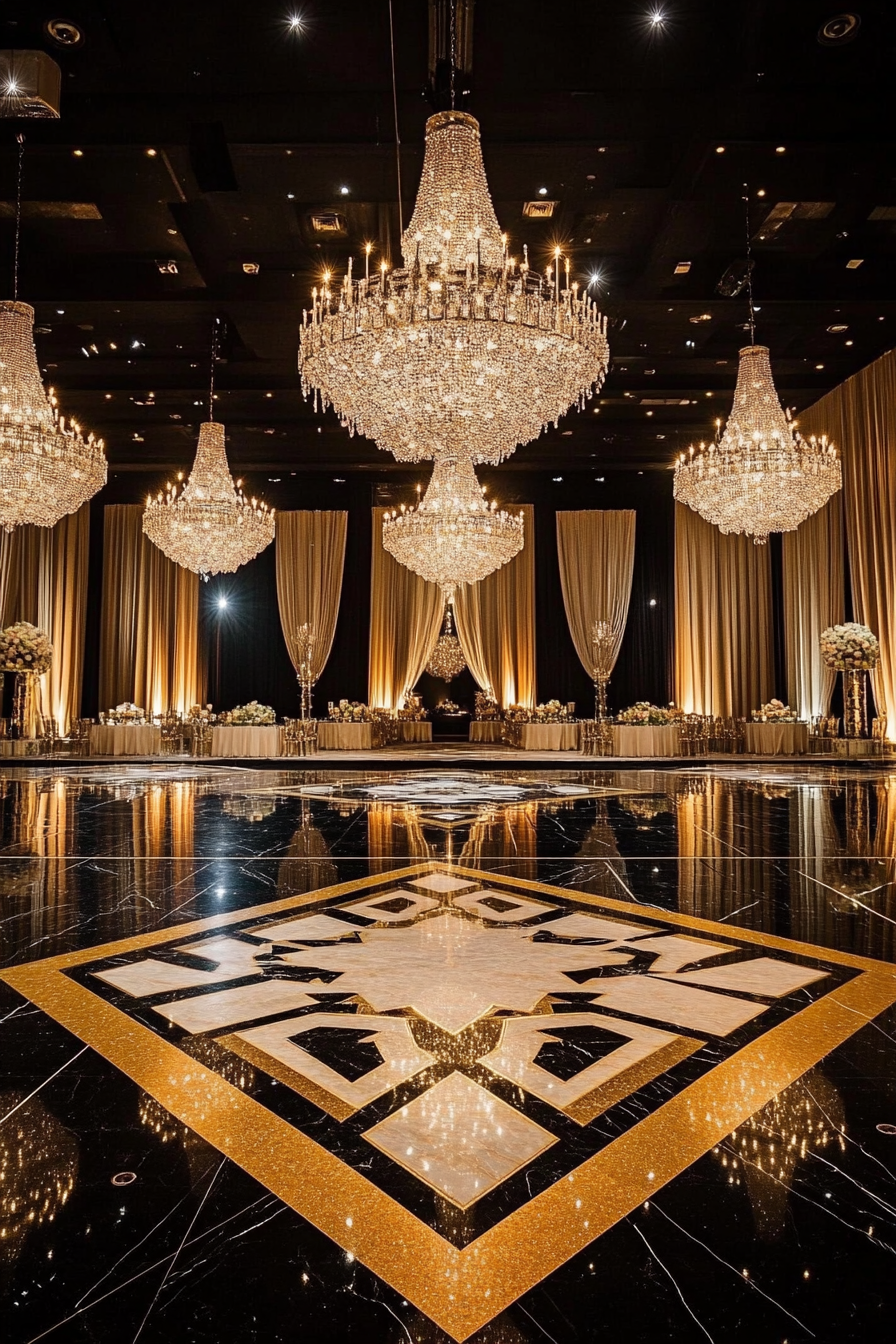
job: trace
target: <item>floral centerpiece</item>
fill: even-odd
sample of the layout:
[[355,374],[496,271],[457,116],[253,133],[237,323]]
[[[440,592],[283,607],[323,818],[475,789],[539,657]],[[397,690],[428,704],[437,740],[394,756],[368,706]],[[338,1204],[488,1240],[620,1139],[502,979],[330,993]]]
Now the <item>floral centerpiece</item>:
[[414,693],[409,693],[406,697],[404,706],[398,710],[397,717],[399,721],[410,722],[423,722],[427,720],[428,714],[422,703],[421,695]]
[[271,706],[261,704],[255,699],[243,705],[237,706],[227,714],[222,716],[220,720],[235,725],[251,725],[256,726],[276,724],[276,713]]
[[852,622],[830,626],[821,633],[820,643],[823,660],[827,666],[841,671],[862,670],[868,671],[875,668],[880,658],[880,646],[877,638],[867,626]]
[[799,720],[795,711],[788,705],[783,704],[779,699],[774,698],[756,710],[752,710],[752,718],[754,722],[795,722]]
[[123,702],[107,712],[106,717],[109,723],[143,723],[146,717],[145,710],[132,702]]
[[683,717],[683,711],[676,706],[660,707],[646,701],[641,701],[622,711],[617,716],[616,722],[623,724],[646,725],[666,725],[680,722]]
[[209,722],[213,722],[215,718],[212,705],[208,704],[204,706],[196,704],[191,707],[187,716],[188,722],[195,724]]
[[500,715],[499,707],[496,700],[487,691],[477,690],[475,694],[475,719],[481,721],[498,719]]
[[371,720],[371,712],[368,706],[360,702],[342,699],[336,704],[329,704],[329,718],[337,722],[366,722]]
[[46,673],[50,668],[52,660],[53,648],[46,633],[29,622],[19,621],[0,631],[0,671]]
[[438,704],[437,713],[440,715],[459,715],[463,712],[460,706],[451,700],[447,699]]

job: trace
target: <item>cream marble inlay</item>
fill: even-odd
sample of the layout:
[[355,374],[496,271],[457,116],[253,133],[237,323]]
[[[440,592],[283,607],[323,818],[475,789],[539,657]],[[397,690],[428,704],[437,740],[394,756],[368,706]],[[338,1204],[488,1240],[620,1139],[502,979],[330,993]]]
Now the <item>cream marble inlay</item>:
[[453,897],[453,905],[489,922],[506,923],[516,923],[555,911],[557,907],[503,891],[486,889]]
[[320,913],[302,917],[275,924],[258,926],[244,930],[251,937],[279,943],[297,941],[310,941],[336,938],[349,935],[358,931],[358,926],[336,919],[325,913]]
[[[595,991],[595,1000],[601,1008],[611,1011],[624,1012],[696,1031],[726,1036],[765,1012],[765,1007],[741,1000],[644,975],[635,975],[603,980]],[[588,990],[595,990],[594,985],[589,983]]]
[[557,1141],[550,1133],[463,1074],[455,1072],[364,1133],[365,1139],[461,1208],[467,1208]]
[[541,927],[555,935],[569,938],[585,938],[616,942],[643,938],[661,932],[656,926],[631,924],[583,912],[574,912]]
[[675,977],[676,981],[736,992],[777,998],[785,996],[827,977],[829,972],[815,970],[790,963],[785,963],[768,958],[756,958],[751,960],[679,974]]
[[198,995],[154,1008],[155,1013],[194,1034],[200,1033],[317,1003],[306,991],[307,987],[288,980],[268,980],[215,993]]
[[[438,907],[440,903],[437,899],[399,888],[379,894],[374,897],[351,903],[343,907],[352,913],[376,921],[390,924],[410,921]],[[403,903],[403,908],[389,909],[390,904],[401,907]]]
[[460,879],[441,873],[435,873],[418,879],[414,879],[412,884],[425,890],[443,893],[467,889],[477,884],[469,880]]

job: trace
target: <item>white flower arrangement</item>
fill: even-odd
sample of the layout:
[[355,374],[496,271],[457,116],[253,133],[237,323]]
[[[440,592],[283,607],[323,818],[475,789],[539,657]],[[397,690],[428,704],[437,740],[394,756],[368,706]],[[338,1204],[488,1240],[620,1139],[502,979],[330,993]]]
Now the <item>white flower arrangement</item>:
[[820,643],[823,660],[827,666],[843,671],[856,670],[872,670],[880,660],[880,646],[877,638],[867,626],[852,621],[830,627],[823,631],[820,638]]
[[371,718],[371,712],[367,705],[359,702],[342,699],[337,703],[330,706],[329,713],[330,719],[337,722],[368,722]]
[[646,725],[665,725],[678,722],[683,718],[683,712],[673,705],[667,708],[659,707],[649,702],[638,702],[618,714],[616,721],[623,724]]
[[123,702],[108,711],[106,717],[108,722],[112,723],[121,722],[128,722],[133,723],[145,721],[145,710],[132,702]]
[[789,706],[778,699],[774,698],[756,710],[752,710],[752,718],[754,722],[797,722],[797,713]]
[[51,667],[53,648],[46,633],[29,622],[20,621],[0,631],[0,671],[28,671],[45,674]]
[[271,706],[261,704],[255,699],[243,705],[235,707],[226,718],[233,725],[272,725],[276,723],[276,713]]

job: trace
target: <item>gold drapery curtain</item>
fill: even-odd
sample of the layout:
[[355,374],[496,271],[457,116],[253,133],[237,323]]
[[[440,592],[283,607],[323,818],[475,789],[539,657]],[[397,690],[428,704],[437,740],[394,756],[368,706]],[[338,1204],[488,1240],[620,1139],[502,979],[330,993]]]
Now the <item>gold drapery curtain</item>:
[[458,588],[454,604],[458,637],[471,672],[480,687],[491,691],[502,707],[512,704],[534,707],[536,694],[535,655],[535,604],[534,509],[532,505],[523,505],[524,547],[510,562],[477,584]]
[[634,559],[636,513],[632,510],[606,511],[558,512],[556,516],[559,569],[565,610],[570,631],[578,656],[588,676],[593,674],[592,630],[595,621],[606,620],[612,626],[615,637],[611,669],[618,657],[625,629],[630,599]]
[[439,588],[397,562],[382,546],[382,527],[386,509],[373,508],[373,521],[368,703],[374,707],[396,710],[402,707],[405,697],[419,678],[438,635],[444,608],[444,600]]
[[293,511],[277,513],[276,574],[278,604],[282,631],[293,666],[297,668],[296,631],[301,624],[310,623],[316,634],[312,664],[313,677],[317,681],[327,662],[334,638],[341,597],[348,516],[346,512]]
[[881,662],[870,678],[879,715],[887,715],[887,740],[896,741],[896,351],[889,352],[823,397],[799,417],[802,434],[825,433],[837,444],[842,457],[844,506],[854,617],[875,632],[881,644]]
[[0,539],[0,618],[4,627],[18,620],[30,621],[48,635],[54,649],[51,671],[40,678],[38,705],[41,714],[55,719],[60,733],[67,733],[72,720],[80,715],[86,613],[89,548],[89,505],[85,505],[75,513],[65,516],[53,528],[21,527]]
[[142,532],[142,505],[109,505],[104,509],[104,554],[99,689],[100,704],[105,710],[124,701],[132,701],[151,713],[160,713],[172,708],[185,713],[198,698],[198,638],[199,576],[171,562]]
[[687,713],[746,716],[770,697],[773,680],[771,633],[771,573],[768,546],[756,546],[748,536],[724,535],[685,505],[675,504],[675,669],[676,701]]
[[819,511],[804,521],[796,531],[783,533],[783,579],[788,703],[797,710],[802,719],[828,713],[837,672],[825,665],[821,656],[820,635],[826,627],[844,620],[844,566],[842,496],[838,493]]

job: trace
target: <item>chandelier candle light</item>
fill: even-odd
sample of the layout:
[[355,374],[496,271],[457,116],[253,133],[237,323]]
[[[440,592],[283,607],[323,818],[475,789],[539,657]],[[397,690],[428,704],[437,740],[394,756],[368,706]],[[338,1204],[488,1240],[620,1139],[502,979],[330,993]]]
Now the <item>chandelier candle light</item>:
[[247,500],[242,491],[242,481],[234,482],[227,463],[224,426],[213,421],[215,342],[213,342],[208,422],[201,424],[196,455],[190,476],[181,490],[169,483],[156,498],[148,496],[143,517],[143,531],[169,558],[182,567],[198,573],[206,582],[210,574],[233,572],[259,554],[274,539],[275,525],[274,511],[256,499]]
[[473,461],[497,464],[557,420],[575,402],[581,406],[605,378],[609,356],[605,322],[585,289],[569,281],[569,265],[558,247],[546,275],[530,267],[525,247],[521,264],[510,256],[494,212],[483,165],[478,121],[454,108],[428,119],[423,173],[413,216],[402,237],[404,267],[390,272],[386,262],[370,277],[368,244],[364,279],[353,279],[351,261],[340,285],[327,270],[303,319],[299,360],[304,392],[334,407],[350,430],[363,433],[402,462],[473,453]]
[[674,469],[674,497],[728,534],[751,534],[756,545],[767,543],[769,533],[792,531],[818,510],[841,488],[841,466],[834,447],[825,436],[803,439],[781,405],[772,377],[768,347],[755,344],[755,314],[752,289],[752,263],[748,192],[745,187],[747,214],[747,284],[749,308],[750,345],[740,349],[738,375],[731,414],[720,437],[721,421],[716,421],[717,440],[681,454]]
[[0,525],[8,532],[26,523],[51,528],[64,516],[75,512],[107,482],[107,467],[103,442],[91,434],[85,439],[78,424],[60,417],[53,388],[45,390],[41,381],[33,338],[34,308],[18,301],[19,246],[21,227],[21,194],[24,139],[20,134],[16,213],[13,300],[0,301]]
[[383,521],[383,546],[395,559],[428,581],[438,584],[450,604],[457,585],[477,583],[508,562],[523,548],[523,514],[512,515],[487,502],[469,457],[449,456],[436,460],[427,490],[417,505],[387,514]]

